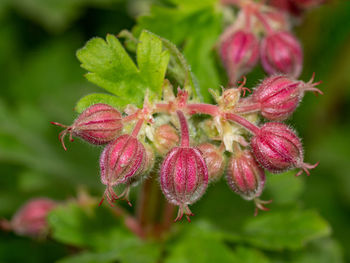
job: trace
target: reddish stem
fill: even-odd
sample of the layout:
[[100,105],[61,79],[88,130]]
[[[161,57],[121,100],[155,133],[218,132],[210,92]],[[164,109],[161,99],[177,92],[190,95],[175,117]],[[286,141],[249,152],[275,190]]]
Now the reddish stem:
[[274,33],[273,32],[273,30],[266,19],[260,12],[261,11],[257,10],[254,13],[255,15],[262,24],[268,34]]
[[187,107],[188,113],[192,115],[193,114],[201,113],[203,114],[207,114],[212,116],[216,116],[219,114],[219,110],[217,106],[209,104],[199,103],[201,104],[188,104]]
[[136,137],[137,137],[138,134],[143,124],[144,120],[142,119],[140,119],[136,124],[132,132],[131,136]]
[[181,130],[181,147],[189,147],[189,133],[187,121],[182,111],[178,110],[176,111],[179,119]]
[[251,103],[243,104],[243,102],[240,106],[240,104],[237,105],[235,109],[234,108],[235,113],[249,113],[253,112],[260,111],[261,107],[260,103]]
[[225,113],[225,119],[227,119],[235,122],[248,130],[254,134],[256,134],[260,131],[259,127],[258,127],[250,122],[244,118],[238,115],[231,113]]
[[138,111],[130,115],[126,116],[122,119],[124,121],[122,122],[127,122],[137,119],[137,118],[139,114],[139,109]]

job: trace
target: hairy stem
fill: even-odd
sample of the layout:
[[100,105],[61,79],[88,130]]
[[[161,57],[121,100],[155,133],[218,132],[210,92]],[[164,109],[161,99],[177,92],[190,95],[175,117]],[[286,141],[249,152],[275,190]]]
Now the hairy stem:
[[225,113],[225,115],[224,115],[227,120],[230,120],[235,122],[254,134],[256,134],[260,131],[259,127],[258,127],[250,122],[244,118],[236,114],[230,113]]
[[179,119],[181,130],[181,147],[189,147],[189,133],[187,121],[182,111],[178,110],[177,109],[177,114]]

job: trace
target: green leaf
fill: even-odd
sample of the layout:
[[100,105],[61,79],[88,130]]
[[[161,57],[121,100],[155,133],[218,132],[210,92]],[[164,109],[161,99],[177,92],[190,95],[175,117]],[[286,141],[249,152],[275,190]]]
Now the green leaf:
[[302,248],[307,242],[330,235],[331,229],[328,223],[314,211],[309,211],[289,210],[287,211],[279,211],[266,213],[259,216],[248,221],[247,222],[244,227],[244,238],[248,243],[261,248],[271,250],[278,250],[287,249],[296,250]]
[[218,262],[223,263],[234,262],[234,255],[228,246],[224,242],[222,233],[216,230],[206,223],[202,222],[195,224],[191,224],[191,226],[184,229],[182,236],[173,243],[168,245],[169,254],[164,263],[194,263],[198,262],[203,263],[207,263]]
[[112,35],[107,35],[106,41],[100,38],[94,38],[87,42],[85,46],[77,52],[77,57],[82,63],[82,67],[90,72],[85,75],[89,81],[95,84],[117,96],[120,101],[119,106],[122,107],[129,103],[141,105],[147,89],[151,92],[151,95],[161,95],[161,89],[165,73],[169,59],[169,55],[167,51],[162,50],[162,43],[160,39],[150,32],[143,31],[140,37],[136,53],[139,68],[135,64],[116,37]]
[[156,262],[160,255],[160,249],[159,244],[150,242],[143,241],[122,226],[119,220],[114,217],[102,207],[98,207],[92,210],[87,210],[75,203],[68,203],[70,204],[60,206],[49,214],[48,221],[52,229],[52,237],[56,240],[67,244],[90,249],[88,253],[84,253],[63,259],[62,262],[97,262],[115,262],[116,259],[123,263],[151,263]]
[[163,46],[162,42],[159,37],[147,31],[143,31],[139,39],[139,43],[137,47],[137,61],[140,72],[144,81],[149,85],[149,89],[159,95],[160,95],[162,91],[161,89],[169,60],[169,55],[168,51],[163,51]]
[[209,88],[218,90],[221,83],[218,70],[216,66],[216,58],[215,45],[222,30],[222,14],[218,10],[216,0],[197,1],[177,0],[172,2],[174,5],[170,7],[153,6],[149,15],[140,17],[136,26],[133,31],[137,36],[143,29],[147,29],[174,43],[175,45],[183,47],[184,54],[192,68],[194,73],[198,79],[201,93],[205,101],[210,101],[211,97],[208,91]]

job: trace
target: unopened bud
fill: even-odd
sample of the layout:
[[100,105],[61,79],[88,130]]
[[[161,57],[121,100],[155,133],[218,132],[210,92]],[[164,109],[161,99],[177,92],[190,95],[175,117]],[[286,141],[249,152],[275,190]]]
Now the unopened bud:
[[210,143],[203,143],[197,146],[197,147],[200,151],[206,163],[208,170],[209,182],[213,182],[219,180],[223,174],[225,167],[225,162],[223,154],[223,151],[220,151],[217,146],[214,145]]
[[228,183],[232,190],[239,194],[243,198],[247,200],[251,200],[260,196],[264,187],[265,181],[265,173],[264,171],[255,160],[253,156],[249,151],[245,150],[246,151],[238,151],[229,159],[226,178]]
[[306,83],[302,81],[299,81],[285,75],[279,75],[266,78],[254,91],[252,97],[253,104],[259,104],[261,113],[264,117],[270,120],[284,120],[288,118],[294,112],[304,95],[305,91],[311,91],[316,92],[322,94],[322,92],[318,89],[314,87],[320,83],[312,83],[313,79],[313,76],[310,81]]
[[[118,199],[122,196],[128,194],[128,191],[124,192],[120,197],[114,192],[113,187],[120,184],[127,184],[127,187],[136,180],[135,177],[144,172],[146,160],[146,151],[144,146],[134,137],[125,133],[106,146],[100,157],[101,181],[107,186],[104,195],[112,207],[114,200]],[[104,197],[101,202],[104,200]]]
[[261,60],[263,67],[267,73],[272,74],[281,73],[289,75],[296,78],[299,77],[302,70],[303,60],[302,48],[299,42],[292,34],[287,31],[278,31],[273,33],[268,34],[262,41],[260,47],[260,52]]
[[165,155],[167,152],[178,144],[180,140],[179,136],[175,128],[172,126],[168,124],[163,124],[155,129],[154,140],[154,144],[156,149],[161,155]]
[[294,132],[293,130],[283,123],[271,122],[263,125],[257,133],[251,138],[251,148],[257,160],[264,168],[273,173],[279,173],[290,169],[297,168],[301,169],[297,174],[298,177],[304,170],[308,176],[310,174],[308,170],[314,168],[319,164],[311,165],[304,162],[304,157],[303,148],[300,140]]
[[258,60],[259,54],[259,41],[256,35],[250,32],[243,30],[238,30],[233,33],[229,36],[222,40],[220,47],[220,54],[221,58],[230,78],[231,83],[233,83],[243,75],[250,71],[256,64]]
[[81,113],[71,126],[68,127],[64,125],[58,123],[52,122],[52,124],[64,127],[66,127],[66,129],[60,133],[59,137],[64,149],[66,149],[64,142],[64,138],[67,133],[71,134],[70,135],[70,140],[73,141],[72,137],[75,136],[79,137],[92,144],[99,145],[105,144],[115,139],[121,132],[123,127],[122,120],[122,115],[118,110],[111,106],[104,104],[98,103],[100,104],[95,104],[86,109],[83,113]]
[[167,200],[171,203],[179,206],[178,215],[175,221],[180,220],[185,212],[186,215],[189,222],[190,221],[189,216],[193,215],[188,207],[188,205],[192,204],[198,200],[204,193],[208,184],[208,169],[201,153],[197,148],[191,147],[189,145],[189,136],[187,120],[182,112],[178,110],[177,113],[181,128],[181,147],[175,147],[167,153],[162,164],[160,172],[160,178],[161,188]]
[[43,234],[48,230],[48,226],[46,218],[49,212],[57,206],[56,202],[50,199],[46,198],[39,198],[30,200],[20,208],[14,216],[11,221],[11,227],[14,232],[19,235],[34,237],[38,237]]

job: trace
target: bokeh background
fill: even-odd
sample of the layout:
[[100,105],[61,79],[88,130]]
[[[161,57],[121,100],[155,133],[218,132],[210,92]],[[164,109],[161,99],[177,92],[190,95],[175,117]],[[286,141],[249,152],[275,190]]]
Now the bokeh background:
[[[20,205],[32,197],[47,196],[57,200],[63,200],[77,196],[77,187],[85,187],[90,194],[99,197],[104,189],[99,181],[98,158],[101,148],[94,148],[78,140],[68,145],[69,150],[64,152],[57,138],[58,129],[48,123],[54,121],[70,124],[76,115],[73,109],[79,98],[88,93],[99,90],[83,77],[84,72],[75,56],[75,52],[94,36],[104,37],[108,33],[117,34],[123,29],[132,29],[137,15],[147,12],[153,1],[129,0],[0,0],[0,213],[0,217],[9,219]],[[294,116],[288,121],[296,128],[304,143],[306,160],[311,163],[319,161],[320,165],[312,172],[310,177],[302,176],[296,180],[291,173],[281,178],[272,174],[265,196],[274,199],[271,210],[296,206],[316,210],[332,227],[332,236],[321,246],[331,254],[318,260],[292,261],[297,262],[350,262],[350,50],[350,1],[334,0],[321,7],[308,12],[295,30],[304,47],[305,63],[301,79],[306,80],[316,71],[316,80],[322,80],[320,87],[325,95],[316,97],[312,94],[307,94]],[[230,191],[223,180],[209,189],[208,193],[194,206],[195,220],[207,220],[224,231],[236,231],[247,218],[252,217],[253,204],[244,201]],[[11,233],[0,232],[0,262],[52,262],[76,252],[76,248],[67,246],[53,240],[39,241],[17,236]],[[248,76],[248,86],[253,87],[263,76],[262,70],[258,68]],[[289,258],[287,251],[281,258]],[[101,262],[92,260],[75,262]]]

